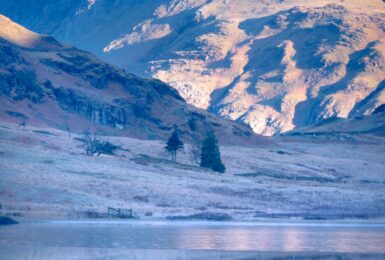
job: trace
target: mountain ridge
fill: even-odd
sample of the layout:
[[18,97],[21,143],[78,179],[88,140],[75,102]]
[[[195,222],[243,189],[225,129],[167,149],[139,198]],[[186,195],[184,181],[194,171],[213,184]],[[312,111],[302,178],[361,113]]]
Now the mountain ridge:
[[57,20],[53,15],[63,6],[48,0],[43,7],[44,13],[32,18],[16,8],[14,3],[8,2],[0,7],[0,11],[16,18],[23,24],[43,32],[52,34],[67,42],[73,43],[112,63],[143,76],[157,78],[173,86],[187,102],[201,108],[209,110],[225,118],[249,124],[257,134],[272,135],[315,123],[331,117],[350,117],[369,114],[385,101],[383,82],[385,78],[384,60],[385,46],[385,5],[381,0],[361,1],[356,0],[344,1],[320,0],[316,1],[253,1],[249,0],[229,1],[181,1],[177,0],[144,2],[132,1],[110,1],[100,0],[88,5],[88,1],[67,4],[71,6],[56,27],[44,26],[41,21]]
[[225,140],[248,138],[253,139],[252,131],[245,126],[228,121],[224,121],[204,111],[194,108],[186,103],[177,91],[157,79],[143,79],[101,61],[89,53],[68,45],[63,45],[50,36],[36,34],[13,22],[4,16],[0,16],[0,99],[3,105],[0,110],[1,120],[10,122],[44,126],[53,126],[60,129],[69,128],[73,131],[80,132],[88,129],[101,130],[111,134],[125,135],[151,139],[164,138],[177,126],[189,139],[202,137],[209,128],[213,128]]

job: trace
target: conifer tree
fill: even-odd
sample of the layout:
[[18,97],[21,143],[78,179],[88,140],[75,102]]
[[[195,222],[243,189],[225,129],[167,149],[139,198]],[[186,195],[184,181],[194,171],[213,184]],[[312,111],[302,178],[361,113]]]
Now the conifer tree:
[[201,167],[210,168],[215,171],[222,173],[224,173],[226,169],[224,165],[221,160],[221,157],[219,148],[217,140],[213,131],[210,131],[207,135],[204,141],[202,146],[201,161]]
[[175,130],[172,134],[168,141],[166,146],[165,149],[171,154],[173,162],[174,161],[176,161],[176,156],[178,151],[184,148],[184,144],[183,143],[180,139],[179,137],[178,130]]

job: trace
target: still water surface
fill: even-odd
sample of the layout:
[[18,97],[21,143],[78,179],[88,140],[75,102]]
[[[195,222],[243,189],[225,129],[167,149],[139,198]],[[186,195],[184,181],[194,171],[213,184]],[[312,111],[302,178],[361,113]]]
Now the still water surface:
[[64,248],[70,253],[83,248],[98,249],[141,250],[145,249],[158,250],[201,250],[230,251],[289,252],[379,253],[385,254],[385,224],[345,224],[303,223],[220,223],[198,222],[145,222],[135,221],[127,222],[83,221],[45,221],[37,223],[25,223],[10,226],[0,227],[0,255],[14,257],[16,251],[23,251],[24,255],[18,252],[21,259],[27,254],[38,255],[33,249],[55,248],[56,252],[62,248],[62,255]]

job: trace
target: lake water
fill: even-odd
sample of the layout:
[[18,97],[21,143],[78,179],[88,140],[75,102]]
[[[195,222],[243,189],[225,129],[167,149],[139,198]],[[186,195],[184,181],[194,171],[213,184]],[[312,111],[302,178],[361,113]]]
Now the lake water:
[[249,258],[268,259],[284,257],[296,258],[297,256],[306,258],[317,257],[321,259],[334,259],[339,257],[385,259],[385,224],[351,224],[343,223],[335,224],[313,223],[232,223],[186,222],[98,221],[45,221],[36,223],[23,223],[16,225],[0,227],[0,259],[95,259],[158,259],[240,259]]

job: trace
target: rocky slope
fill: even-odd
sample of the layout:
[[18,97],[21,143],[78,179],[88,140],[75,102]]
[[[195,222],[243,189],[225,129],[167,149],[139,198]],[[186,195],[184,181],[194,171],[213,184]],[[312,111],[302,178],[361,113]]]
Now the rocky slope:
[[1,103],[0,116],[1,121],[5,121],[31,125],[52,126],[63,129],[68,128],[74,131],[82,131],[86,129],[103,131],[110,133],[135,136],[145,138],[160,138],[170,134],[176,124],[188,136],[201,136],[210,127],[214,127],[221,136],[231,141],[230,136],[252,136],[252,131],[248,127],[219,119],[210,114],[187,105],[177,92],[167,85],[157,80],[143,79],[100,61],[92,55],[73,47],[61,44],[52,37],[36,34],[13,22],[4,16],[0,16],[0,99]]
[[189,103],[201,108],[208,109],[224,117],[248,123],[256,133],[270,135],[315,123],[331,117],[352,117],[371,113],[374,109],[385,102],[384,82],[385,78],[385,4],[380,0],[363,1],[359,0],[319,0],[315,1],[293,0],[256,1],[252,0],[203,0],[195,1],[187,0],[125,1],[121,0],[67,1],[59,3],[55,1],[36,2],[20,1],[4,1],[0,7],[0,11],[35,30],[53,35],[67,42],[74,43],[123,68],[142,75],[155,77],[172,85]]

